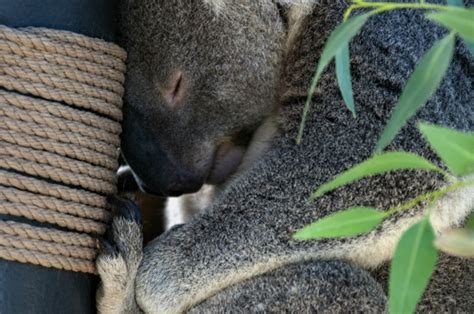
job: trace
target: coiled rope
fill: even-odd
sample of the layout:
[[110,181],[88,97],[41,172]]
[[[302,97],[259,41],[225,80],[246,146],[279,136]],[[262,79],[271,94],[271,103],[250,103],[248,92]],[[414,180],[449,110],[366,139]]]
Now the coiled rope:
[[116,175],[119,140],[126,53],[114,44],[70,32],[39,28],[13,29],[0,24],[0,214],[24,218],[48,225],[39,227],[10,220],[0,220],[0,258],[13,261],[88,273],[95,273],[94,261],[97,251],[97,236],[103,234],[110,216],[106,202],[106,195],[116,192]]

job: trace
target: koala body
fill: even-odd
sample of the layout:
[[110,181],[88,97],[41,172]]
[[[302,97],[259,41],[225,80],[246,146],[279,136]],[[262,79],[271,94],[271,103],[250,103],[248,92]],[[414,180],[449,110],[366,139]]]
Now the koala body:
[[[422,12],[398,11],[373,16],[350,45],[353,85],[357,114],[355,119],[345,107],[337,85],[334,69],[331,65],[321,78],[308,119],[302,144],[295,143],[306,93],[314,68],[328,35],[341,20],[345,5],[335,1],[317,5],[302,23],[286,56],[278,88],[280,96],[279,131],[268,151],[246,171],[230,182],[207,210],[187,224],[171,229],[147,245],[143,251],[128,249],[140,246],[129,242],[139,230],[137,222],[132,228],[113,228],[114,240],[118,245],[115,254],[103,254],[98,259],[99,272],[104,280],[102,289],[106,292],[112,273],[128,282],[135,282],[134,289],[127,287],[121,290],[122,299],[147,313],[198,312],[342,311],[346,310],[379,312],[386,310],[386,295],[381,286],[384,275],[378,271],[391,258],[400,235],[411,225],[421,218],[425,204],[392,216],[371,232],[350,238],[297,242],[291,235],[305,225],[343,209],[354,206],[369,206],[384,210],[447,184],[441,176],[423,171],[399,171],[364,179],[328,193],[308,205],[307,198],[316,188],[336,175],[371,156],[377,140],[407,79],[425,51],[447,32],[424,19]],[[387,150],[403,150],[416,153],[441,165],[435,153],[431,151],[416,127],[416,122],[422,120],[466,131],[474,131],[473,59],[462,42],[457,42],[453,61],[440,87],[427,104],[400,132]],[[474,306],[472,298],[473,261],[442,256],[442,261],[418,310],[442,312],[447,311],[470,312]],[[460,225],[474,207],[474,190],[472,186],[446,195],[433,207],[431,221],[437,234],[448,228]],[[129,265],[125,273],[110,267],[118,259]],[[258,11],[245,12],[247,20],[257,19]],[[102,296],[99,309],[106,310],[107,299]],[[135,252],[129,264],[127,256],[131,251]],[[120,215],[115,221],[128,220]],[[138,266],[136,262],[137,255],[141,261]]]

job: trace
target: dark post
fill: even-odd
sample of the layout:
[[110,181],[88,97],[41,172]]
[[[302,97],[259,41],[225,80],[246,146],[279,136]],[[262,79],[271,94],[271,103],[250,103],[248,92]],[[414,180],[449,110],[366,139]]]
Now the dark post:
[[[95,313],[95,291],[98,280],[97,276],[21,263],[0,260],[0,313],[8,314],[25,313],[66,313],[71,314],[78,313]],[[116,34],[117,0],[0,0],[0,24],[12,27],[23,27],[30,26],[66,30],[114,42]],[[0,220],[14,220],[39,225],[25,219],[0,214]]]

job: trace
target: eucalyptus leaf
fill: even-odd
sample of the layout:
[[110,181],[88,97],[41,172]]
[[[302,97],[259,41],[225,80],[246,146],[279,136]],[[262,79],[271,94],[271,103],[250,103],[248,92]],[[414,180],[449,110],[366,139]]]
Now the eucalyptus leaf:
[[466,230],[467,229],[471,229],[474,230],[474,213],[471,213],[465,225]]
[[458,8],[460,9],[455,9],[447,10],[439,12],[427,14],[428,18],[446,27],[447,28],[460,34],[460,36],[469,41],[474,41],[474,9]]
[[353,17],[336,27],[329,37],[326,43],[318,63],[315,75],[313,77],[308,93],[307,99],[304,108],[296,143],[300,143],[302,138],[304,127],[306,119],[314,92],[321,75],[333,58],[338,54],[340,50],[347,46],[350,40],[358,33],[369,17],[370,13],[358,15]]
[[383,212],[380,212],[373,208],[359,207],[352,208],[332,214],[304,227],[293,235],[293,238],[299,240],[304,240],[339,237],[345,237],[358,235],[369,231],[373,229],[384,219],[385,215]]
[[419,128],[436,153],[437,153],[453,174],[460,176],[467,175],[474,172],[474,133],[466,133],[447,128],[424,123],[420,123]]
[[391,265],[389,280],[389,309],[390,313],[414,313],[416,306],[424,291],[435,268],[437,260],[437,251],[433,245],[434,233],[428,219],[424,218],[423,220],[410,227],[402,236],[397,245],[396,250]]
[[332,190],[362,178],[391,171],[405,169],[421,169],[443,173],[443,171],[429,161],[417,155],[406,152],[387,152],[373,157],[336,176],[335,178],[319,187],[311,196],[310,201]]
[[345,103],[348,108],[352,113],[354,117],[356,116],[352,85],[351,81],[350,64],[349,47],[347,43],[344,47],[339,50],[335,57],[336,61],[336,75],[338,80],[338,84]]
[[473,56],[474,56],[474,42],[466,41],[465,42],[465,43],[468,49]]
[[451,61],[454,48],[455,37],[454,34],[450,34],[432,46],[422,58],[409,79],[402,93],[389,121],[382,134],[376,147],[376,152],[382,151],[393,139],[409,118],[413,116],[427,101],[438,87]]
[[456,255],[454,256],[473,258],[474,256],[474,230],[468,229],[453,229],[445,232],[439,237],[435,240],[435,246],[439,249],[451,255]]
[[[465,7],[463,1],[464,0],[449,0],[447,1],[448,5],[460,7]],[[474,41],[472,41],[464,40],[467,47],[472,55],[474,55]]]

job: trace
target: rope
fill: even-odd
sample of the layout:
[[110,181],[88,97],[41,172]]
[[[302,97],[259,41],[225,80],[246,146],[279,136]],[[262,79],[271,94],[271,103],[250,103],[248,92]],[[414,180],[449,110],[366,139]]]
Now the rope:
[[115,172],[113,170],[105,169],[102,167],[94,166],[88,163],[43,151],[35,151],[25,147],[14,145],[4,142],[0,147],[0,155],[3,159],[4,156],[12,156],[14,157],[33,161],[39,164],[43,164],[48,165],[77,174],[83,174],[90,177],[114,183],[114,176]]
[[111,214],[107,211],[106,195],[116,193],[116,178],[122,102],[126,53],[114,44],[70,32],[40,28],[29,28],[15,29],[0,25],[0,214],[25,218],[51,227],[38,227],[9,220],[0,220],[0,258],[13,261],[88,273],[96,273],[94,263],[97,252],[97,236],[104,233]]
[[0,221],[0,233],[18,236],[25,238],[48,241],[49,242],[60,243],[79,246],[92,248],[96,248],[96,239],[86,234],[80,234],[69,232],[59,231],[52,229],[31,226],[27,224],[9,221]]

